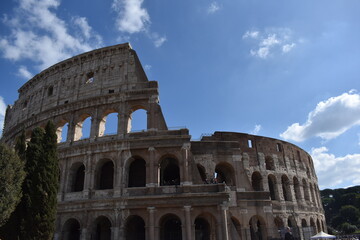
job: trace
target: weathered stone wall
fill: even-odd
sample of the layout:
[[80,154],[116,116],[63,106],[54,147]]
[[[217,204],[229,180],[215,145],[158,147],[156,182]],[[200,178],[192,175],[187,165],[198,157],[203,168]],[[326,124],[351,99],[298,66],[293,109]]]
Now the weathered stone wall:
[[[325,220],[312,159],[305,151],[294,145],[280,140],[241,133],[217,132],[198,141],[192,141],[188,129],[168,130],[158,99],[158,85],[156,81],[148,81],[136,54],[129,44],[121,44],[88,52],[61,62],[41,72],[19,89],[19,99],[7,109],[2,141],[13,144],[16,136],[24,129],[30,138],[31,129],[37,126],[44,126],[49,119],[56,124],[59,138],[60,182],[56,239],[168,239],[172,233],[179,237],[174,239],[201,239],[201,235],[208,239],[261,239],[282,238],[284,227],[291,226],[295,236],[306,240],[310,234],[326,229]],[[132,113],[140,109],[146,110],[147,126],[144,131],[134,132],[130,130]],[[105,135],[107,115],[117,113],[117,132],[111,135]],[[86,119],[91,119],[89,138],[83,138],[83,124]],[[67,136],[62,135],[67,125]]]

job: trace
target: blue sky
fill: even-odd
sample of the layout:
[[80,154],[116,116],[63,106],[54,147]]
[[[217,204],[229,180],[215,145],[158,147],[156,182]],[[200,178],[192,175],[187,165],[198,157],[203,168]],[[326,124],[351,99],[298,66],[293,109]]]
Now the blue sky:
[[92,49],[129,41],[137,52],[150,80],[158,80],[160,85],[160,101],[168,126],[186,126],[194,139],[199,139],[201,135],[218,131],[232,131],[249,133],[282,139],[294,143],[310,153],[313,157],[321,188],[337,188],[360,184],[360,13],[360,1],[356,0],[252,1],[217,0],[178,1],[158,0],[76,0],[8,0],[0,2],[0,67],[1,71],[0,86],[0,126],[3,121],[6,104],[12,104],[17,98],[17,89],[38,72],[59,61]]

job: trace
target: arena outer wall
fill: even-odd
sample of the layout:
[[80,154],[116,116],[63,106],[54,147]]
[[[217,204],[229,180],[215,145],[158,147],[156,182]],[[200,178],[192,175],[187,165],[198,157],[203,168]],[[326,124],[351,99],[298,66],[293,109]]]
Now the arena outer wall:
[[[327,230],[313,162],[309,154],[293,144],[276,139],[235,132],[217,132],[198,141],[192,141],[188,129],[168,130],[159,102],[158,82],[148,80],[135,51],[126,43],[95,50],[73,57],[48,68],[35,76],[19,89],[19,100],[7,108],[2,141],[14,146],[15,139],[24,129],[29,139],[32,128],[44,125],[51,119],[56,125],[59,141],[60,187],[58,195],[58,212],[55,239],[203,239],[227,240],[231,239],[254,240],[277,239],[283,238],[287,227],[291,227],[293,236],[298,239],[308,239],[314,233]],[[131,132],[132,113],[140,109],[147,112],[147,129],[139,132]],[[105,134],[107,116],[113,113],[118,116],[117,133],[110,135]],[[83,138],[83,123],[88,118],[92,119],[88,138]],[[65,126],[68,134],[64,138]]]

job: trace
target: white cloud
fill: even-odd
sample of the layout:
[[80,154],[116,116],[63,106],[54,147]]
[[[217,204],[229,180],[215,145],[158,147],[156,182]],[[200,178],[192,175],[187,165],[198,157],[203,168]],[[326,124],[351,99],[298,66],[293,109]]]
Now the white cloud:
[[20,66],[19,70],[18,71],[18,75],[26,79],[27,80],[28,80],[33,77],[33,74],[30,72],[28,70],[26,66]]
[[287,140],[292,140],[300,142],[314,136],[321,137],[322,139],[329,140],[337,137],[355,125],[360,125],[360,95],[356,93],[353,90],[338,96],[330,98],[317,104],[316,108],[308,114],[307,121],[302,125],[298,123],[294,123],[288,127],[286,131],[280,134],[281,137]]
[[286,44],[282,46],[282,49],[283,53],[287,53],[287,52],[291,51],[292,48],[296,46],[296,44],[294,43],[290,43],[292,44]]
[[[159,47],[163,45],[167,40],[166,36],[160,36],[158,33],[150,31],[150,24],[151,26],[150,16],[147,10],[142,7],[143,0],[113,0],[112,9],[117,13],[116,24],[117,29],[121,32],[127,34],[133,34],[142,32],[145,33],[148,38],[153,41],[155,47]],[[125,36],[128,40],[131,36]],[[123,39],[122,35],[119,39]]]
[[11,34],[7,36],[0,36],[0,50],[5,58],[17,61],[27,59],[37,63],[39,68],[43,69],[55,63],[81,52],[88,51],[101,46],[102,42],[102,38],[98,34],[94,33],[88,24],[86,18],[74,17],[75,26],[80,27],[80,32],[72,34],[68,24],[57,16],[55,11],[60,4],[60,0],[19,0],[19,6],[14,10],[14,14],[10,17],[6,16],[3,21],[11,30]]
[[145,70],[149,70],[153,67],[151,65],[147,64],[145,64],[144,68]]
[[250,55],[256,57],[263,59],[267,58],[273,54],[278,52],[287,53],[291,51],[296,45],[292,40],[292,31],[287,28],[270,28],[272,29],[267,29],[263,32],[257,31],[246,31],[241,38],[246,39],[250,39],[256,46],[250,50]]
[[259,32],[257,31],[247,31],[242,37],[243,39],[250,38],[257,39],[259,36]]
[[0,95],[0,136],[1,136],[3,128],[4,123],[4,119],[6,110],[6,105],[3,98]]
[[141,7],[143,0],[114,0],[112,6],[113,9],[117,12],[118,16],[116,20],[116,24],[119,31],[130,33],[130,34],[140,32],[146,30],[146,25],[150,23],[150,17],[146,9]]
[[328,153],[328,149],[325,147],[321,147],[319,148],[313,148],[310,153],[314,161],[315,167],[319,181],[320,188],[337,188],[340,184],[355,185],[360,185],[360,180],[359,176],[360,174],[360,154],[349,154],[345,156],[341,157],[336,157],[334,154]]
[[254,128],[251,132],[251,134],[257,135],[261,129],[263,127],[260,125],[256,124]]
[[211,14],[216,12],[220,10],[220,7],[218,3],[216,2],[212,2],[207,9],[207,13]]

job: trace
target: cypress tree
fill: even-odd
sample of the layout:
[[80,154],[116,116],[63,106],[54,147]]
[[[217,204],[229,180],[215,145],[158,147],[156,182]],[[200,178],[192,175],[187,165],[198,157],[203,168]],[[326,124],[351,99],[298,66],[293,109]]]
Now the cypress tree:
[[43,128],[38,127],[33,130],[31,138],[26,151],[26,164],[27,176],[24,183],[23,197],[24,209],[21,224],[21,239],[42,240],[49,240],[53,238],[55,224],[57,201],[56,202],[58,187],[58,175],[59,173],[56,146],[57,144],[55,127],[50,121],[46,127],[46,133]]
[[[3,225],[0,229],[0,238],[10,240],[15,240],[19,239],[20,227],[21,216],[23,211],[23,201],[21,197],[19,204],[18,204],[8,220],[5,225]],[[20,159],[20,162],[22,166],[22,171],[19,171],[19,175],[21,172],[23,176],[22,180],[19,179],[18,182],[20,185],[21,190],[21,194],[23,190],[23,181],[26,175],[26,172],[24,171],[25,163],[26,159],[25,158],[26,145],[25,138],[25,132],[23,131],[21,135],[16,139],[16,143],[15,150]]]

